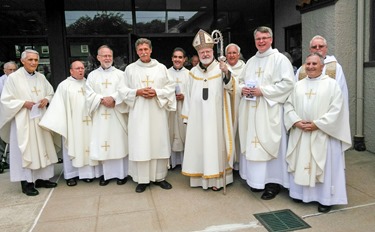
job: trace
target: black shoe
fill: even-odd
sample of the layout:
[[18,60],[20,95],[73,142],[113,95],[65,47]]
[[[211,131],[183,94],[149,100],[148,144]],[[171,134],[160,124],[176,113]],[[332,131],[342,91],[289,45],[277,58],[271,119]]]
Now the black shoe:
[[105,186],[109,184],[110,180],[109,179],[107,180],[104,179],[104,176],[101,176],[99,180],[99,185],[101,186]]
[[124,185],[127,181],[127,177],[126,177],[122,179],[117,179],[117,185]]
[[55,188],[57,185],[57,183],[52,182],[48,180],[43,180],[39,179],[35,181],[35,188],[42,188],[40,187],[47,188]]
[[26,181],[21,181],[22,191],[24,193],[28,196],[35,196],[39,194],[38,190],[34,188],[34,183],[29,183]]
[[265,190],[263,189],[258,189],[250,187],[250,190],[253,192],[261,192]]
[[58,162],[56,163],[63,163],[63,159],[62,158],[58,158]]
[[266,184],[265,190],[261,197],[261,199],[266,200],[270,200],[276,197],[276,196],[280,191],[280,186],[279,184],[269,183],[270,184]]
[[70,178],[72,179],[67,179],[66,182],[67,186],[71,186],[70,187],[78,185],[77,184],[77,182],[75,178]]
[[168,189],[166,190],[171,189],[172,189],[172,185],[165,180],[158,182],[153,182],[154,184],[159,186],[163,189]]
[[299,199],[292,198],[292,200],[296,203],[302,203],[303,201]]
[[5,169],[9,169],[9,164],[6,162],[1,163],[3,164],[3,168]]
[[87,178],[85,179],[80,179],[83,181],[87,183],[89,183],[93,182],[93,179]]
[[148,185],[149,187],[149,184],[148,184],[138,184],[135,191],[138,193],[140,193],[144,192]]
[[328,213],[331,209],[331,206],[329,206],[323,205],[319,203],[318,208],[318,212],[324,213]]

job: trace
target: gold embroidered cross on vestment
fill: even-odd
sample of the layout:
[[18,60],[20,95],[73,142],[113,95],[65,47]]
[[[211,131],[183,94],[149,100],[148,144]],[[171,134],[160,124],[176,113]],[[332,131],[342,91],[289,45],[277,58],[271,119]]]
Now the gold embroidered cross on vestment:
[[149,76],[147,74],[146,76],[146,80],[142,80],[143,83],[146,83],[146,87],[149,87],[149,83],[154,83],[154,80],[149,80]]
[[310,99],[312,95],[316,95],[316,93],[314,93],[313,94],[312,89],[310,89],[310,92],[304,94],[310,98],[308,99]]
[[106,81],[101,84],[106,86],[104,87],[107,88],[109,87],[107,86],[113,83],[108,82],[108,80],[107,78]]
[[38,97],[38,92],[41,92],[41,90],[37,90],[37,89],[34,85],[34,90],[31,91],[36,94]]
[[259,66],[258,71],[254,72],[256,73],[259,78],[261,76],[259,75],[265,72],[263,71],[261,71],[261,66],[260,68]]
[[106,140],[105,143],[105,144],[100,147],[103,147],[105,150],[106,152],[108,147],[109,148],[110,147],[109,143],[108,145]]
[[107,115],[108,116],[112,115],[106,111],[108,110],[105,110],[105,113],[100,114],[106,117],[104,118],[107,119]]

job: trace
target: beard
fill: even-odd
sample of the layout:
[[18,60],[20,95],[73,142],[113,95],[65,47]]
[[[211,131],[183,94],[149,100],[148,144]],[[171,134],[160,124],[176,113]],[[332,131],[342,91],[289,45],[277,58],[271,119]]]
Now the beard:
[[111,67],[113,63],[113,62],[106,63],[104,62],[100,65],[105,69],[107,69]]
[[200,62],[205,65],[206,65],[210,64],[213,60],[213,57],[209,57],[211,58],[200,59]]

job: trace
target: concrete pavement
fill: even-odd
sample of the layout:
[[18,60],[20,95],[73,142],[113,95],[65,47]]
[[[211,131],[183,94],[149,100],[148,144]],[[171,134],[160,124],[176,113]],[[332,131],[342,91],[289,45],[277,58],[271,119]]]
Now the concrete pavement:
[[253,214],[285,209],[290,209],[308,223],[312,227],[302,231],[374,231],[375,225],[375,154],[351,150],[346,153],[346,166],[347,188],[349,204],[344,206],[335,206],[330,213],[326,214],[317,213],[317,203],[303,204],[297,204],[290,199],[287,190],[283,189],[275,199],[266,201],[260,199],[261,193],[253,193],[242,179],[236,173],[234,183],[227,187],[227,194],[223,196],[223,191],[217,192],[189,187],[189,178],[181,175],[180,169],[170,170],[167,179],[174,187],[170,190],[164,190],[153,184],[144,192],[140,194],[135,192],[136,183],[130,180],[124,185],[118,186],[114,180],[108,186],[99,186],[98,180],[91,183],[79,181],[77,186],[67,187],[61,173],[62,164],[56,164],[56,175],[54,179],[58,181],[59,185],[56,189],[39,189],[40,195],[33,197],[28,197],[22,193],[20,183],[10,183],[9,178],[9,169],[0,175],[0,230],[4,232],[21,232],[25,231],[41,232],[80,231],[85,232],[150,231],[171,232],[179,231],[184,232],[199,231],[203,232],[222,231],[267,231],[256,219]]

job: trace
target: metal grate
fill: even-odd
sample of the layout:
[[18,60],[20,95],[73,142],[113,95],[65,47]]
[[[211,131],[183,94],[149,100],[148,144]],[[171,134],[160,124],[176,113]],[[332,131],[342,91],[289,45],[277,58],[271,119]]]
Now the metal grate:
[[309,228],[312,227],[309,225],[298,216],[289,209],[283,209],[285,210],[281,210],[264,213],[254,214],[254,215],[261,224],[270,232],[282,232],[298,230]]

